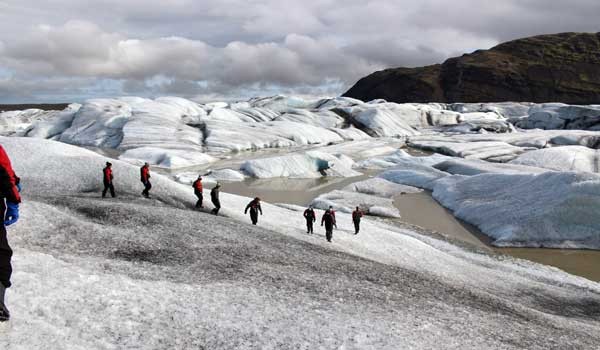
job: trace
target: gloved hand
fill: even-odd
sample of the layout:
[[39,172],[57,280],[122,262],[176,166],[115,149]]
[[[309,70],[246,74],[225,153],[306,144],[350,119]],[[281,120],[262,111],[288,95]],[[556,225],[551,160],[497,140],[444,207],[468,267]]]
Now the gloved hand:
[[6,205],[7,206],[4,223],[4,226],[8,226],[13,224],[17,222],[19,217],[19,204],[17,203],[11,202],[7,202]]

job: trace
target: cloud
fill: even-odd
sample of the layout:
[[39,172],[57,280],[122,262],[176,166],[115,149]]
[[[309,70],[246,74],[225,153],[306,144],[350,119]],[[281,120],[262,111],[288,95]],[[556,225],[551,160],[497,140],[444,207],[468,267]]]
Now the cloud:
[[566,31],[599,31],[595,15],[600,12],[600,3],[596,0],[509,0],[498,2],[476,2],[472,0],[455,0],[451,3],[440,0],[407,1],[399,0],[307,0],[300,2],[268,0],[171,0],[82,0],[29,1],[4,0],[0,4],[3,19],[0,23],[0,71],[9,72],[10,82],[36,95],[34,82],[41,82],[40,93],[51,98],[52,94],[42,88],[50,82],[71,81],[90,85],[82,90],[78,84],[73,86],[73,97],[133,91],[140,94],[216,95],[281,92],[342,92],[359,78],[375,70],[399,66],[416,66],[440,62],[449,57],[482,48],[488,48],[502,41],[530,35]]
[[331,42],[293,34],[287,36],[281,44],[273,42],[253,44],[236,41],[221,48],[211,46],[201,41],[175,37],[144,39],[132,39],[118,33],[107,33],[91,22],[71,21],[59,27],[39,26],[15,42],[9,43],[3,47],[1,60],[6,67],[24,74],[57,77],[89,77],[131,80],[146,80],[159,77],[181,81],[204,81],[234,87],[258,83],[284,86],[305,85],[319,85],[333,79],[348,83],[378,67],[353,54],[345,53]]

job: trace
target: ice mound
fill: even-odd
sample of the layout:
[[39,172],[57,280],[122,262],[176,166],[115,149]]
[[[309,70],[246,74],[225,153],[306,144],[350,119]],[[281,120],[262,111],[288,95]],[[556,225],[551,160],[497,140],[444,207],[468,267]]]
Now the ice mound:
[[398,150],[394,153],[383,157],[375,157],[361,161],[356,164],[357,168],[378,169],[382,169],[404,165],[409,166],[413,164],[419,164],[429,166],[442,162],[451,158],[447,156],[435,153],[431,155],[422,157],[412,156],[403,150]]
[[358,206],[368,215],[372,215],[388,217],[399,218],[401,213],[394,207],[392,198],[384,198],[357,192],[353,192],[341,190],[334,190],[334,191],[321,195],[314,199],[311,203],[315,208],[326,210],[331,206],[337,211],[345,213],[352,213],[356,206]]
[[415,187],[403,185],[391,182],[381,178],[370,178],[370,179],[354,183],[349,185],[343,189],[345,191],[356,192],[364,194],[387,198],[391,198],[398,194],[409,193],[417,193],[423,191],[420,189]]
[[507,161],[516,157],[527,150],[522,147],[514,146],[508,143],[499,141],[456,142],[453,140],[440,140],[439,138],[429,139],[425,138],[411,138],[407,143],[412,147],[418,148],[440,153],[451,156],[466,158],[472,158],[493,161]]
[[303,154],[297,154],[267,158],[249,160],[243,163],[240,169],[252,177],[259,178],[289,177],[294,178],[317,178],[323,176],[329,176],[350,177],[362,175],[358,172],[351,169],[354,163],[352,159],[341,154],[335,155],[317,151],[311,151]]
[[206,135],[205,144],[209,151],[216,152],[233,152],[247,150],[254,150],[268,148],[284,148],[298,146],[304,146],[314,144],[324,144],[340,142],[344,140],[339,134],[333,131],[316,126],[303,124],[289,121],[276,121],[265,123],[237,123],[218,121],[208,121],[206,124]]
[[421,112],[414,107],[409,105],[385,104],[364,104],[359,106],[353,107],[341,108],[342,111],[348,115],[352,123],[372,136],[381,137],[404,137],[412,135],[418,135],[419,133],[412,125],[418,124],[421,117]]
[[213,162],[217,159],[207,154],[201,153],[202,149],[187,149],[183,150],[158,148],[154,147],[142,147],[129,150],[120,155],[119,159],[135,164],[140,164],[147,161],[149,164],[171,169],[195,166],[206,164]]
[[528,115],[520,118],[512,119],[515,126],[526,129],[568,129],[591,130],[600,130],[600,106],[588,106],[568,105],[560,103],[544,103],[546,104],[533,105],[529,110]]
[[518,164],[560,171],[592,172],[596,173],[600,172],[600,150],[592,149],[582,146],[563,146],[536,150],[523,154],[511,161],[512,164]]
[[547,172],[539,174],[484,174],[470,177],[455,175],[435,181],[433,193],[434,198],[453,211],[455,216],[477,226],[487,235],[493,238],[495,246],[538,247],[569,248],[600,248],[600,176],[595,174],[559,172]]
[[443,129],[444,132],[469,133],[483,133],[487,132],[502,133],[512,132],[517,131],[512,124],[505,120],[476,119],[472,119],[474,120],[465,121],[453,126],[448,127]]
[[246,178],[241,172],[231,169],[219,169],[217,170],[213,170],[197,172],[186,172],[177,174],[174,176],[177,181],[182,183],[189,184],[193,183],[197,179],[198,175],[202,175],[203,183],[215,183],[219,181],[236,182],[242,181]]
[[431,190],[433,189],[436,180],[448,176],[449,174],[429,166],[421,164],[414,164],[408,165],[409,164],[395,168],[389,169],[378,175],[378,177],[395,183]]
[[0,112],[0,135],[7,136],[12,136],[14,135],[19,136],[26,132],[32,123],[39,122],[48,119],[52,119],[60,112],[56,111],[46,111],[38,109],[29,109],[25,110]]
[[453,159],[450,159],[434,165],[433,167],[451,174],[472,176],[484,173],[497,173],[512,174],[535,173],[539,173],[549,171],[546,169],[525,165],[506,163],[493,163],[476,159],[468,159],[457,158]]

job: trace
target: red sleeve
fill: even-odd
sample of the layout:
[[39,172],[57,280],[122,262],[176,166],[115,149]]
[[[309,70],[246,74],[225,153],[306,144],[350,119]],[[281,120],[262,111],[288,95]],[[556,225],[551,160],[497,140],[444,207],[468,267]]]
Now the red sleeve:
[[3,195],[8,201],[13,202],[20,203],[21,201],[20,195],[16,186],[16,177],[12,168],[10,160],[3,147],[0,145],[0,187]]

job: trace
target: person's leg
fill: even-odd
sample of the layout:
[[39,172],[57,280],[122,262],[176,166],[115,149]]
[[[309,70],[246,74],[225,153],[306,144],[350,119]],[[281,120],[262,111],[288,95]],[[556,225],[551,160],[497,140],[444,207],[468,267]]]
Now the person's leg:
[[199,192],[199,197],[198,195],[199,201],[198,199],[199,205],[200,206],[198,207],[203,208],[203,193],[201,192]]
[[113,198],[116,197],[114,186],[111,182],[110,184],[110,187],[109,187],[111,195]]
[[251,220],[253,225],[256,225],[258,220],[258,215],[257,211],[256,213],[252,211],[250,213]]
[[360,221],[358,220],[354,220],[355,234],[358,234],[359,232]]
[[326,238],[328,242],[331,242],[332,236],[332,230],[327,230],[326,233]]
[[4,300],[4,295],[6,288],[10,287],[11,283],[10,281],[12,273],[11,258],[13,253],[8,243],[7,236],[6,228],[2,225],[0,227],[0,321],[5,321],[9,319],[10,315],[8,310],[5,305]]
[[108,184],[105,180],[104,184],[104,188],[102,192],[102,198],[105,198],[106,194],[108,190]]
[[311,221],[307,220],[306,223],[307,230],[307,234],[309,234],[310,233]]

